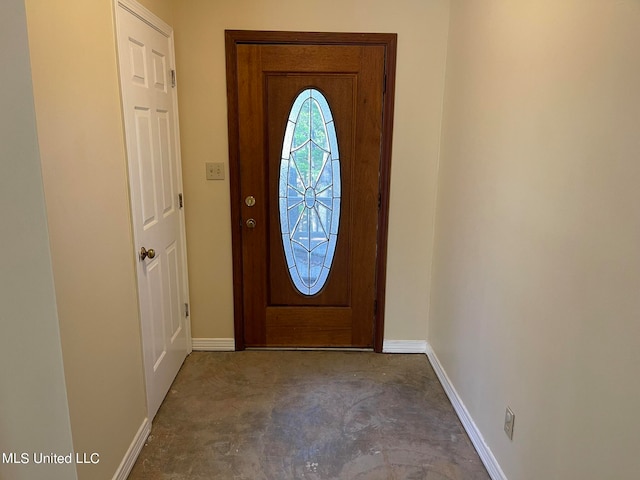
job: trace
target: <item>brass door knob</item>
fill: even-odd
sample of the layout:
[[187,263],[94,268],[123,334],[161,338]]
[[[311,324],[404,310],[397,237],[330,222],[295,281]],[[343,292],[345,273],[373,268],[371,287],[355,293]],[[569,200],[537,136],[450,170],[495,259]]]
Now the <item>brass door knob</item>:
[[155,257],[155,253],[154,249],[152,249],[146,250],[143,246],[140,251],[140,260],[143,260],[148,257],[149,259],[153,259]]
[[246,221],[246,223],[247,227],[252,229],[256,227],[256,223],[255,219],[251,218]]

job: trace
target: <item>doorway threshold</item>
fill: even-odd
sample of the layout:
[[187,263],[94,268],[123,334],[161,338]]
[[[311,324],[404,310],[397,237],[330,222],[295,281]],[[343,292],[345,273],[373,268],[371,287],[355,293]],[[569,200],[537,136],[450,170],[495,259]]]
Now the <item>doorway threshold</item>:
[[247,347],[244,351],[329,351],[352,352],[374,352],[374,348],[363,348],[341,347]]

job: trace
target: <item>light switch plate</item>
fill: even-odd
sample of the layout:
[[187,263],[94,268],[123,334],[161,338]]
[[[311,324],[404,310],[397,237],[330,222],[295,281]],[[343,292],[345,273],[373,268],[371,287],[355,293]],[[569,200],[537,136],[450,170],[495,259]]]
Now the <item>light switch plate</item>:
[[224,173],[224,163],[212,162],[206,162],[206,180],[221,180],[225,178]]
[[510,407],[507,407],[505,414],[504,426],[504,430],[506,434],[511,441],[513,438],[513,432],[515,416],[513,412]]

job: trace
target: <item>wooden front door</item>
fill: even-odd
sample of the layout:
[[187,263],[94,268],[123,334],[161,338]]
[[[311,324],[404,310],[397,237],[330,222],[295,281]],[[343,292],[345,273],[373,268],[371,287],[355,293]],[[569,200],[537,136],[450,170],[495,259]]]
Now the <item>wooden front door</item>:
[[[230,139],[236,323],[236,347],[344,347],[381,349],[383,291],[390,140],[390,103],[385,101],[389,91],[391,45],[380,36],[366,43],[360,35],[285,34],[256,32],[227,32]],[[262,36],[262,41],[250,40],[252,33]],[[384,37],[395,45],[395,36]]]

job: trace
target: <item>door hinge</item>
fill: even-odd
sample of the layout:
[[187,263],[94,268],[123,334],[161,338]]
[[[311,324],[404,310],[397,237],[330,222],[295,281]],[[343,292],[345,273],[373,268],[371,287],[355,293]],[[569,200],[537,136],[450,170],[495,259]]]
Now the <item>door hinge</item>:
[[378,309],[378,303],[376,298],[374,301],[374,315],[377,315]]
[[170,70],[171,80],[171,84],[172,88],[175,88],[176,86],[176,71],[173,69]]
[[381,208],[381,193],[379,193],[378,198],[378,210],[382,209]]
[[179,204],[179,208],[183,208],[183,195],[184,194],[180,193],[178,195]]
[[184,305],[185,309],[185,317],[189,317],[190,316],[189,309],[189,303],[185,303]]
[[385,72],[383,83],[383,93],[386,93],[387,87],[387,75]]

